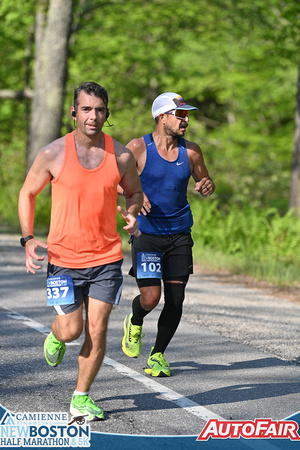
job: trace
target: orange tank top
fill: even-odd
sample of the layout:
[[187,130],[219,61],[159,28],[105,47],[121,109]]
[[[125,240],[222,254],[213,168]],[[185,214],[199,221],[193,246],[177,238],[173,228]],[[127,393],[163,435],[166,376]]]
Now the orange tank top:
[[116,217],[117,213],[117,186],[121,178],[118,168],[114,150],[113,139],[108,135],[104,134],[105,140],[105,152],[103,160],[96,169],[85,169],[79,162],[76,150],[74,132],[65,135],[65,153],[62,167],[57,177],[51,182],[52,188],[52,204],[50,228],[48,239],[48,259],[50,263],[61,267],[72,268],[87,268],[107,264],[122,259],[121,239],[117,231]]

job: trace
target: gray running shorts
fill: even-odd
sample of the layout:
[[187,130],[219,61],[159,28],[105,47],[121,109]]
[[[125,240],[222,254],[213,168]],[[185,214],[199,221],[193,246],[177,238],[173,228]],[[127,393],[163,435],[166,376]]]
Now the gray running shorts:
[[48,263],[47,276],[71,275],[74,285],[75,303],[69,305],[53,306],[54,314],[61,315],[67,314],[78,309],[86,297],[90,297],[103,302],[118,305],[120,300],[123,284],[123,275],[121,267],[123,262],[123,258],[122,260],[101,266],[83,269],[76,269],[64,268]]

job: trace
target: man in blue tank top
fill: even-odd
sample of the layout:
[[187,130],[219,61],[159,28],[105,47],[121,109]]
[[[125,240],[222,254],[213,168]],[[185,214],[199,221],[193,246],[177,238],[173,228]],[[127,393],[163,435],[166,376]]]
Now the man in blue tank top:
[[144,195],[144,202],[141,214],[138,216],[139,228],[142,233],[139,237],[132,236],[132,267],[130,274],[135,276],[140,293],[132,302],[132,311],[124,319],[124,336],[122,342],[122,349],[127,356],[136,358],[140,355],[143,319],[160,303],[162,281],[164,286],[164,306],[158,320],[158,329],[155,343],[150,352],[145,371],[146,373],[156,377],[171,376],[170,367],[164,356],[164,352],[175,333],[181,319],[186,284],[193,269],[191,228],[193,224],[192,214],[187,198],[187,189],[189,180],[192,175],[196,183],[195,190],[205,197],[211,195],[215,188],[204,162],[203,154],[198,144],[188,141],[183,137],[188,126],[189,111],[198,109],[187,104],[179,94],[168,92],[157,97],[152,104],[152,114],[157,126],[153,133],[131,141],[127,146],[135,157]]

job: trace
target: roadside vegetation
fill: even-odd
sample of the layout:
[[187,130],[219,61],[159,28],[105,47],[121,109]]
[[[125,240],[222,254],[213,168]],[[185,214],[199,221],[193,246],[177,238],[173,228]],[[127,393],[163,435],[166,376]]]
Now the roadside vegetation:
[[[233,205],[232,209],[225,214],[217,200],[202,199],[198,194],[190,193],[189,197],[194,219],[192,234],[194,242],[193,252],[195,263],[205,268],[206,271],[216,272],[220,270],[225,270],[230,274],[247,275],[259,281],[266,281],[278,287],[295,287],[299,285],[300,275],[300,244],[299,221],[290,209],[284,216],[280,216],[276,208],[266,208],[258,209],[251,207],[240,207]],[[118,217],[118,222],[124,250],[129,252],[128,235],[122,228],[124,225],[122,217]]]
[[[294,142],[300,38],[299,31],[300,9],[298,2],[279,0],[172,0],[172,7],[164,1],[114,0],[108,3],[95,0],[73,0],[73,22],[67,61],[67,76],[63,106],[62,134],[72,131],[74,126],[70,113],[74,89],[81,81],[96,81],[108,89],[111,126],[103,130],[125,145],[132,139],[153,131],[155,125],[151,115],[151,105],[154,98],[164,91],[176,91],[199,110],[191,113],[186,138],[199,144],[217,191],[206,200],[195,193],[191,182],[189,193],[194,219],[194,255],[196,262],[215,270],[225,269],[234,274],[248,274],[259,280],[266,280],[279,286],[297,286],[300,282],[300,224],[290,208],[291,178]],[[35,45],[34,35],[37,5],[48,7],[53,0],[23,1],[3,0],[0,5],[1,33],[0,104],[0,232],[19,233],[17,210],[18,193],[25,177],[28,158],[28,141],[32,101],[17,94],[34,87]],[[46,236],[49,224],[50,204],[49,187],[37,197],[35,227],[36,233]],[[128,237],[122,231],[123,219],[118,214],[118,225],[126,251]],[[16,96],[7,98],[7,91],[17,92]]]
[[224,269],[233,274],[246,274],[258,280],[265,280],[277,286],[297,286],[300,282],[300,244],[299,221],[290,209],[285,215],[280,216],[276,208],[266,208],[258,209],[247,206],[239,207],[234,204],[229,212],[224,214],[217,201],[204,203],[193,199],[191,203],[194,217],[193,237],[195,242],[194,253],[196,261],[212,269]]

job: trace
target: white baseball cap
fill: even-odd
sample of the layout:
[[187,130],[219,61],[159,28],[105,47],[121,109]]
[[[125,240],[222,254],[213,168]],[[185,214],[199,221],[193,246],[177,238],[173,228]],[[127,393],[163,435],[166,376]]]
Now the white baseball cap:
[[161,114],[165,113],[172,110],[198,110],[198,108],[187,104],[184,100],[179,94],[171,92],[167,92],[158,96],[154,101],[152,105],[152,115],[154,119]]

